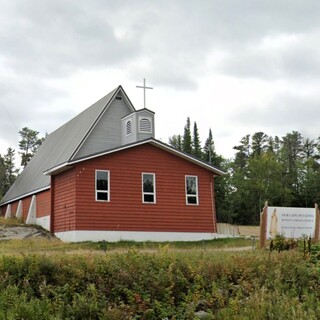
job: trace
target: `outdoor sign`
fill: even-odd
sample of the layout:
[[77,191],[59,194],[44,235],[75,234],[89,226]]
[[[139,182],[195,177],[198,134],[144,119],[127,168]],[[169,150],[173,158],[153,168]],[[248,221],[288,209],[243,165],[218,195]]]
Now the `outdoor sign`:
[[314,237],[315,230],[316,216],[316,208],[305,208],[283,207],[267,207],[267,238],[273,238],[277,234],[281,234],[288,238],[301,238],[305,236],[309,236]]

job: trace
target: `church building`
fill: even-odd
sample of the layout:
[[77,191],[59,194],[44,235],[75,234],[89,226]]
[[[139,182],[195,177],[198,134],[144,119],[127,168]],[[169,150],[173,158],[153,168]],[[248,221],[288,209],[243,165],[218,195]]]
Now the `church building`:
[[122,240],[145,241],[191,241],[217,238],[217,229],[215,207],[214,184],[215,177],[224,174],[221,170],[207,163],[155,139],[155,125],[154,112],[145,108],[136,111],[123,88],[119,86],[97,102],[47,136],[39,149],[0,202],[1,213],[8,219],[15,217],[23,219],[27,224],[38,224],[49,230],[63,241],[117,241]]

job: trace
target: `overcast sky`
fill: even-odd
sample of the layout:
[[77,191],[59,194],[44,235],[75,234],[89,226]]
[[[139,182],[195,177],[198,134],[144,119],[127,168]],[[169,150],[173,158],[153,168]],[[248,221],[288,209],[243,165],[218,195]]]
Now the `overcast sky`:
[[262,131],[271,136],[282,136],[294,130],[299,131],[304,137],[315,138],[319,137],[320,82],[320,1],[274,0],[193,0],[129,1],[103,0],[0,0],[0,153],[4,154],[10,145],[18,151],[19,130],[25,126],[38,131],[42,136],[53,131],[119,85],[123,86],[137,110],[143,107],[143,91],[135,87],[142,84],[143,78],[155,89],[147,91],[147,107],[156,112],[156,137],[165,143],[171,135],[182,133],[187,117],[197,122],[203,144],[212,128],[217,153],[229,158],[234,155],[233,148],[244,135]]

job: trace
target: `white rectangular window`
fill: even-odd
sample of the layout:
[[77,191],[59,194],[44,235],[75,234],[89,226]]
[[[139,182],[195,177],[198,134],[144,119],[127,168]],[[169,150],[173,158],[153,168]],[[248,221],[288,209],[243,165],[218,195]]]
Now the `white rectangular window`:
[[143,203],[155,203],[156,201],[155,181],[155,174],[153,173],[142,173],[142,199]]
[[186,204],[193,205],[198,205],[199,201],[198,200],[198,177],[196,176],[186,176],[185,178],[186,196]]
[[97,170],[95,171],[96,191],[96,201],[104,201],[109,202],[110,200],[110,172],[107,170]]

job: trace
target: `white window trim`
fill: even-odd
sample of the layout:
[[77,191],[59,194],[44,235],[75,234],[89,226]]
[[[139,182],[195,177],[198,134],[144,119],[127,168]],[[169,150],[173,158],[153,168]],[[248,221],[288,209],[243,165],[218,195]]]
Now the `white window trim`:
[[[153,132],[152,122],[152,118],[151,117],[143,116],[139,116],[138,121],[138,127],[139,133],[142,133],[149,134]],[[140,128],[141,128],[140,123],[142,119],[148,119],[150,122],[150,131],[141,131]]]
[[[156,177],[155,173],[143,172],[141,175],[141,180],[142,186],[141,184],[142,192],[142,203],[147,204],[156,204]],[[153,177],[153,182],[154,192],[144,192],[143,188],[144,180],[143,182],[143,177],[145,174],[152,175]],[[145,202],[144,199],[144,195],[153,195],[154,199],[154,201],[152,202]]]
[[[186,201],[186,205],[197,206],[199,205],[199,199],[198,182],[198,176],[192,175],[185,175],[185,189]],[[187,177],[196,178],[196,195],[188,195],[187,192]],[[196,203],[188,203],[188,197],[196,197]]]
[[[110,170],[108,170],[96,169],[95,172],[95,182],[94,180],[95,186],[95,201],[98,202],[110,202]],[[107,191],[103,190],[97,190],[97,172],[107,172],[108,174],[108,189]],[[108,195],[108,200],[101,200],[97,199],[97,196],[98,192],[101,193],[107,193]]]

